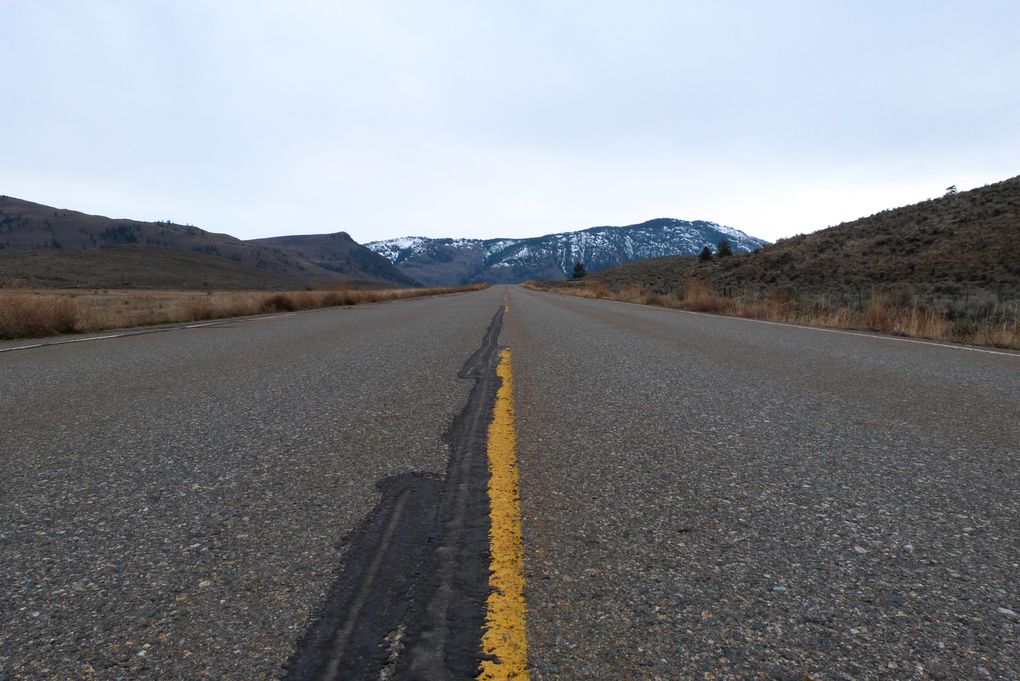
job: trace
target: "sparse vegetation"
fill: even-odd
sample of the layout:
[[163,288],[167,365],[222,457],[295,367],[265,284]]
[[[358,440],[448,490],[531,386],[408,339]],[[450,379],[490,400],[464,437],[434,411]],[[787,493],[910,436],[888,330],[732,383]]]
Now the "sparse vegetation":
[[762,298],[768,291],[784,289],[797,299],[824,296],[834,304],[858,309],[867,303],[874,291],[883,294],[897,305],[924,306],[946,312],[949,317],[983,317],[995,307],[1020,302],[1020,177],[984,187],[880,213],[816,232],[784,239],[750,254],[736,253],[730,258],[713,258],[706,263],[688,256],[672,256],[632,262],[588,275],[617,290],[636,283],[667,294],[682,280],[697,279],[711,283],[713,290],[734,298]]
[[439,288],[351,290],[345,283],[334,289],[281,292],[255,291],[217,291],[213,292],[136,290],[65,290],[61,291],[19,288],[0,289],[0,339],[28,338],[76,332],[91,332],[109,329],[187,322],[287,311],[293,311],[385,301],[483,289],[487,284]]

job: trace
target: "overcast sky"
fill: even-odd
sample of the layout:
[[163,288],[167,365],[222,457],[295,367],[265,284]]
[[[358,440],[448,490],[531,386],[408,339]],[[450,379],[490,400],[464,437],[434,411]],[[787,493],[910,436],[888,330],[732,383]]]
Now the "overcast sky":
[[0,192],[37,202],[117,217],[172,220],[243,238],[346,230],[359,242],[398,236],[522,236],[663,217],[714,220],[771,241],[939,195],[952,183],[964,190],[1020,174],[1020,4],[1014,0],[788,2],[433,0],[338,2],[0,0]]

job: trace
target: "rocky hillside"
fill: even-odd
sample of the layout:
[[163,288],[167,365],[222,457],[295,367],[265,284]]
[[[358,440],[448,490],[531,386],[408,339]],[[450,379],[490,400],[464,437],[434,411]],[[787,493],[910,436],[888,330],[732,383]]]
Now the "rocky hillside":
[[[44,286],[110,286],[111,279],[125,287],[198,288],[289,288],[336,283],[342,281],[407,286],[416,284],[385,259],[353,241],[346,233],[243,241],[226,234],[212,233],[190,225],[107,218],[39,204],[3,195],[0,199],[0,270],[6,281],[16,280],[26,284]],[[170,257],[167,251],[186,252],[190,257]],[[28,252],[39,257],[25,257]]]
[[386,257],[408,276],[427,285],[455,285],[480,281],[496,283],[518,282],[530,279],[561,279],[568,276],[576,262],[582,261],[589,272],[630,261],[660,256],[698,253],[706,245],[715,246],[720,240],[727,239],[736,252],[747,252],[764,246],[766,242],[734,229],[709,222],[662,218],[635,225],[620,227],[605,226],[524,239],[438,239],[422,237],[408,237],[366,243],[367,247]]

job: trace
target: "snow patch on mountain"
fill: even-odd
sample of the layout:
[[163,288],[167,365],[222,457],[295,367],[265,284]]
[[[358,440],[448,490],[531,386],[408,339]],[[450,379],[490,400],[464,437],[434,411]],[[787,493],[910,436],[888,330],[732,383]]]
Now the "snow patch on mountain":
[[721,239],[727,240],[735,252],[751,251],[768,243],[736,229],[707,221],[688,221],[669,218],[661,218],[639,224],[621,227],[607,226],[521,239],[437,239],[422,237],[404,237],[367,243],[368,248],[388,258],[410,276],[427,283],[464,283],[468,281],[520,281],[530,278],[569,277],[575,262],[582,261],[589,272],[632,260],[671,255],[698,254],[705,245],[715,248]]

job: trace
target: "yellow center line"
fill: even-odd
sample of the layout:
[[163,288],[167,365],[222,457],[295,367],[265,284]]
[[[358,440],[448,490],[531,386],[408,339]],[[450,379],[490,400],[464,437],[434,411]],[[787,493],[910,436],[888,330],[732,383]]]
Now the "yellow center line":
[[528,680],[526,646],[523,552],[516,446],[516,438],[510,349],[503,349],[497,371],[502,383],[496,395],[493,418],[488,431],[488,459],[490,474],[489,487],[491,528],[490,532],[491,572],[489,583],[491,590],[487,600],[486,623],[482,641],[483,651],[491,659],[483,660],[479,680]]

